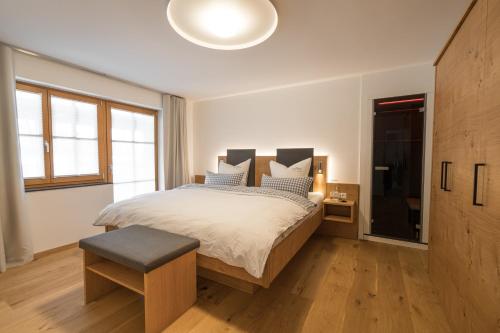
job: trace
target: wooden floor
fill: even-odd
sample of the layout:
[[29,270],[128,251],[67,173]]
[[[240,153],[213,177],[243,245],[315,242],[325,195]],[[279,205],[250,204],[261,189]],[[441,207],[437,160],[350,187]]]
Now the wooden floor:
[[[262,289],[252,296],[206,280],[198,280],[198,302],[165,332],[367,332],[450,332],[435,293],[432,289],[427,272],[426,252],[381,244],[314,236],[278,277],[270,289]],[[142,300],[130,292],[120,289],[96,302],[83,307],[83,295],[81,253],[79,249],[70,249],[40,259],[23,267],[12,269],[0,275],[0,332],[36,332],[40,331],[63,332],[143,332]]]

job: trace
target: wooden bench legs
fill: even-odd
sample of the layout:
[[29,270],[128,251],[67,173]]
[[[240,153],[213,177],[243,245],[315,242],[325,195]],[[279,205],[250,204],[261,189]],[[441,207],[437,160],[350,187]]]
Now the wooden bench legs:
[[196,249],[144,275],[144,282],[145,325],[146,333],[153,332],[160,332],[174,321],[195,303],[197,295],[196,286]]
[[84,251],[84,279],[85,303],[87,304],[107,294],[116,288],[122,286],[144,296],[145,328],[145,333],[155,333],[160,332],[174,321],[196,302],[196,251],[193,250],[170,262],[147,273],[141,273],[100,257],[88,251]]
[[117,284],[109,280],[94,272],[85,268],[91,265],[102,261],[102,258],[99,257],[88,251],[84,251],[84,300],[85,304],[89,303],[96,300],[102,296],[107,294],[118,287]]

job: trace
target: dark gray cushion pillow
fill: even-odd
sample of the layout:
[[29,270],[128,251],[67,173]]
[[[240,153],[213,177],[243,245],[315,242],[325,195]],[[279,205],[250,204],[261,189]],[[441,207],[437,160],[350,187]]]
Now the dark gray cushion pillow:
[[271,177],[263,174],[261,182],[261,187],[266,188],[270,188],[278,190],[291,192],[304,197],[307,198],[309,190],[313,181],[312,177],[289,178],[285,178]]
[[208,171],[206,173],[205,180],[205,184],[216,185],[222,185],[237,186],[241,185],[241,182],[244,175],[244,173],[230,174],[223,174],[215,173]]

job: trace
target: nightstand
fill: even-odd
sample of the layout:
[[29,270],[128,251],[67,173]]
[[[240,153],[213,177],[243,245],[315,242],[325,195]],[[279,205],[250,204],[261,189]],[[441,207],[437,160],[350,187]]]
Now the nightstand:
[[353,223],[355,214],[354,209],[355,205],[355,201],[351,200],[342,201],[334,199],[325,199],[323,202],[323,220],[328,222],[349,223]]

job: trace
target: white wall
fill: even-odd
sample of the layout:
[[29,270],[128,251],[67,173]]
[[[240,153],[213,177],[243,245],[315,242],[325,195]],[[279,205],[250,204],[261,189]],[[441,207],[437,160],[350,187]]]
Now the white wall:
[[28,216],[31,226],[35,253],[75,242],[82,238],[91,236],[105,231],[103,227],[95,227],[91,225],[101,210],[108,204],[113,202],[113,195],[112,184],[103,185],[32,192],[27,193]]
[[[80,239],[102,232],[102,228],[91,226],[100,211],[108,204],[113,203],[113,194],[112,185],[93,186],[32,192],[26,193],[27,199],[29,221],[32,229],[34,248],[35,253],[71,243],[76,242]],[[152,91],[93,73],[58,63],[16,52],[15,57],[16,78],[23,80],[107,99],[161,110],[161,96],[159,92]]]
[[275,155],[275,148],[314,147],[316,155],[328,155],[329,179],[352,183],[359,183],[359,123],[360,79],[356,77],[346,79],[232,97],[195,103],[194,108],[194,173],[203,175],[206,170],[217,170],[217,155],[224,155],[227,148],[256,148],[258,155]]
[[329,181],[352,183],[359,183],[361,192],[360,205],[360,238],[368,232],[370,216],[371,171],[372,103],[373,99],[420,93],[427,93],[427,102],[424,198],[423,208],[424,220],[424,233],[423,240],[427,242],[427,234],[430,188],[430,171],[432,136],[434,77],[434,67],[430,64],[424,64],[390,70],[286,87],[216,99],[196,102],[194,106],[194,174],[204,174],[205,170],[216,170],[218,155],[225,154],[226,148],[257,148],[257,155],[275,155],[275,148],[298,147],[314,147],[317,155],[324,154],[329,156]]
[[15,52],[15,67],[17,79],[74,92],[120,102],[161,110],[162,106],[161,93],[136,86],[101,75],[41,58],[28,55],[20,52]]

